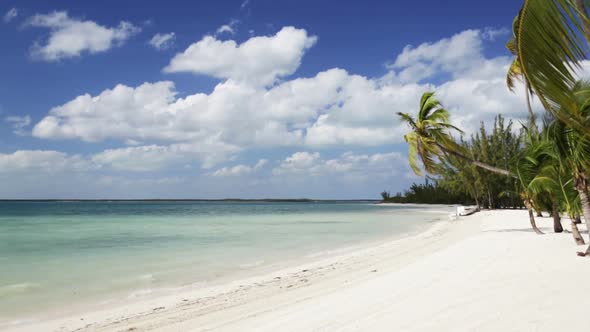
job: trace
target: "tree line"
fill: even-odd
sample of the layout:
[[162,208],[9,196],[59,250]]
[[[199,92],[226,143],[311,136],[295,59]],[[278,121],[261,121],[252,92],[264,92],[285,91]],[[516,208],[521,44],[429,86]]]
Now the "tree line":
[[[418,113],[415,117],[406,113],[397,113],[411,130],[403,137],[408,144],[410,166],[417,175],[425,173],[435,179],[434,184],[415,185],[403,195],[395,195],[400,199],[427,199],[428,192],[436,197],[446,192],[471,198],[478,205],[490,208],[506,208],[523,206],[527,209],[532,229],[541,235],[534,216],[545,211],[554,217],[554,232],[562,232],[561,216],[569,217],[574,241],[580,245],[585,243],[575,220],[583,219],[590,230],[590,202],[588,194],[588,183],[590,176],[590,83],[580,79],[576,72],[587,57],[590,41],[590,23],[585,0],[525,0],[513,24],[513,35],[506,45],[514,57],[507,74],[507,88],[513,90],[519,81],[524,87],[528,112],[528,122],[515,132],[512,121],[507,123],[501,116],[497,116],[490,132],[482,125],[478,133],[465,140],[462,131],[451,123],[449,113],[436,98],[434,92],[424,93],[419,104]],[[541,103],[545,111],[540,127],[531,106],[531,98],[534,94]],[[577,252],[581,256],[590,255],[590,247],[584,252]]]

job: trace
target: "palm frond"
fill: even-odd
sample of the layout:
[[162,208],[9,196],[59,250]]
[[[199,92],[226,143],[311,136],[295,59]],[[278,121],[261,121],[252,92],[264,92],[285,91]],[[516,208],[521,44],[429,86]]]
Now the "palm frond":
[[571,0],[525,0],[524,4],[514,25],[516,41],[516,55],[519,61],[522,72],[531,89],[538,97],[545,109],[567,124],[580,130],[590,133],[590,128],[585,128],[581,118],[574,112],[570,112],[575,103],[571,91],[575,83],[575,71],[579,68],[580,61],[586,58],[587,46],[581,37],[583,33],[582,21],[588,18],[580,14]]

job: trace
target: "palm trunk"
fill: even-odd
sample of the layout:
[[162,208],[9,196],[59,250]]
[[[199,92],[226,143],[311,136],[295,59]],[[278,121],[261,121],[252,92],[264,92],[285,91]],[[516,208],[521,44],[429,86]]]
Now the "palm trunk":
[[585,243],[580,233],[576,223],[575,224],[575,220],[574,216],[570,216],[572,232],[574,239],[577,245],[584,245]]
[[464,160],[472,163],[476,166],[498,174],[509,176],[516,178],[514,174],[507,170],[489,165],[478,161],[466,156],[461,153],[446,148],[440,144],[436,143],[437,147],[446,153],[457,157]]
[[[588,189],[587,182],[586,178],[582,175],[583,176],[577,176],[576,183],[576,188],[580,197],[582,207],[583,215],[587,230],[590,235],[590,201],[588,195]],[[590,245],[585,252],[586,255],[590,255]]]
[[501,168],[500,168],[488,165],[484,163],[463,156],[464,159],[471,162],[476,166],[498,174],[514,177],[516,176],[509,171]]
[[556,201],[552,201],[552,209],[551,213],[553,218],[553,225],[554,231],[555,233],[559,233],[563,232],[563,227],[561,223],[561,217],[560,217]]
[[533,230],[538,234],[545,234],[537,227],[536,223],[533,210],[530,201],[525,201],[524,203],[528,211],[529,215],[530,222]]
[[532,209],[528,209],[530,222],[533,230],[538,234],[545,234],[537,227],[536,222],[534,216],[533,210]]

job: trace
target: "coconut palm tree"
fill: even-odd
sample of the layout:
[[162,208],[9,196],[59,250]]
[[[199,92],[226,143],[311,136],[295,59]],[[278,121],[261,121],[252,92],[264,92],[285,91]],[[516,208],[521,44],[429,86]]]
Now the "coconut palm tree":
[[450,131],[463,132],[449,123],[449,113],[434,96],[434,92],[426,92],[421,97],[418,115],[416,119],[406,113],[399,112],[397,113],[401,118],[412,130],[403,137],[409,146],[409,160],[412,170],[418,175],[422,175],[418,162],[418,158],[421,161],[424,169],[427,173],[434,174],[438,173],[438,161],[444,160],[446,156],[452,155],[476,166],[487,170],[496,173],[509,176],[514,176],[510,171],[480,162],[468,156],[465,149],[454,141]]
[[[572,172],[573,180],[573,186],[577,191],[579,196],[585,222],[588,229],[590,230],[590,201],[588,193],[588,178],[590,174],[587,172],[590,168],[590,137],[583,132],[571,127],[560,121],[556,120],[551,126],[552,134],[560,159],[567,164],[568,169]],[[574,102],[570,107],[569,112],[575,113],[578,117],[586,119],[590,117],[590,83],[585,81],[578,81],[571,90]],[[590,246],[585,254],[590,256]]]
[[[565,164],[560,161],[559,156],[554,154],[551,159],[539,172],[531,182],[529,186],[538,191],[545,190],[552,193],[555,197],[559,198],[559,203],[558,210],[565,210],[570,219],[573,238],[577,245],[584,245],[585,243],[576,223],[576,216],[580,211],[580,203],[579,196],[572,186],[573,178],[570,171]],[[555,209],[553,213],[559,213]]]
[[533,209],[540,211],[538,207],[538,201],[543,193],[545,193],[545,189],[537,185],[534,181],[547,161],[551,158],[551,144],[545,140],[541,140],[537,129],[534,130],[528,127],[524,127],[525,135],[525,147],[519,154],[516,159],[515,167],[515,173],[519,183],[520,190],[519,194],[529,214],[529,220],[534,231],[538,234],[544,234],[538,228],[535,221]]
[[588,45],[584,40],[583,35],[590,41],[590,27],[584,1],[562,0],[525,0],[523,5],[514,23],[514,49],[520,73],[531,90],[540,100],[544,108],[565,124],[585,134],[590,134],[590,128],[585,120],[579,114],[572,110],[575,106],[575,99],[571,92],[576,80],[574,73],[582,60],[586,59]]

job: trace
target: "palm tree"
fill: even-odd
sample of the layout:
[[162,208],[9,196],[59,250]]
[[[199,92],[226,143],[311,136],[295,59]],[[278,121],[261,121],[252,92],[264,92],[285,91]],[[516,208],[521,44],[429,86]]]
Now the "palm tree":
[[538,130],[533,130],[528,127],[524,127],[525,135],[525,146],[516,159],[515,171],[520,187],[520,196],[529,214],[529,220],[534,231],[538,234],[544,234],[538,228],[535,221],[533,209],[540,211],[538,207],[538,201],[541,195],[545,192],[544,188],[538,186],[534,181],[547,160],[551,157],[551,146],[547,141],[541,140],[538,134]]
[[418,175],[422,175],[418,162],[418,157],[427,173],[434,174],[438,173],[439,164],[436,161],[444,160],[449,155],[459,158],[476,166],[487,170],[496,173],[509,176],[514,176],[510,171],[485,164],[467,156],[465,149],[455,142],[451,135],[450,131],[454,130],[462,134],[462,131],[449,123],[449,113],[434,96],[434,92],[426,92],[421,97],[418,115],[416,119],[406,113],[398,112],[397,114],[410,126],[411,131],[403,137],[409,146],[409,160],[412,170]]
[[[590,230],[590,200],[588,194],[588,175],[587,170],[590,169],[590,137],[584,133],[571,127],[560,121],[556,120],[552,126],[552,134],[561,160],[566,163],[572,173],[573,179],[573,186],[577,191],[579,196],[585,222],[588,229]],[[574,101],[568,112],[574,113],[578,117],[586,119],[590,117],[590,83],[585,81],[578,81],[571,90]],[[590,246],[585,254],[590,255]]]
[[556,207],[553,213],[559,214],[558,210],[564,209],[570,219],[573,237],[576,244],[581,245],[585,244],[575,221],[575,216],[579,213],[580,207],[580,203],[579,196],[572,186],[573,179],[570,172],[565,164],[561,162],[558,155],[554,154],[550,161],[545,165],[530,183],[530,187],[535,188],[539,191],[544,190],[552,193],[555,197],[559,197],[560,206]]
[[567,125],[586,134],[590,134],[590,128],[585,120],[572,110],[575,106],[575,99],[571,92],[576,81],[574,72],[579,66],[580,62],[586,58],[587,45],[581,36],[585,36],[590,41],[590,27],[583,0],[525,0],[523,5],[514,23],[513,29],[515,38],[514,49],[520,72],[529,88],[539,99],[545,109]]

